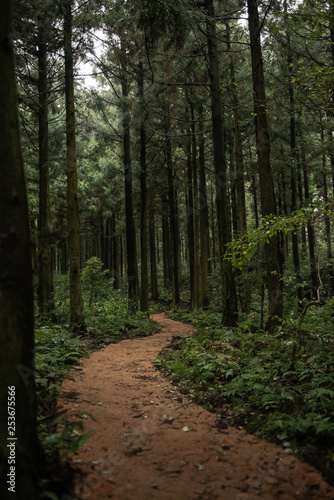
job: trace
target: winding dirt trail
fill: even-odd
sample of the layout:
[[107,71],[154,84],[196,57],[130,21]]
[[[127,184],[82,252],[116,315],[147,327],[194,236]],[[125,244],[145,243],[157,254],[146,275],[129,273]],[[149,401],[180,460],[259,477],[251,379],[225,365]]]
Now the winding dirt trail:
[[153,369],[152,362],[173,335],[190,336],[193,328],[179,322],[167,319],[160,313],[151,317],[162,325],[162,332],[150,337],[127,340],[111,345],[83,360],[76,372],[74,381],[68,379],[64,381],[61,401],[71,419],[71,412],[81,411],[94,417],[85,419],[85,431],[92,429],[96,432],[78,452],[71,456],[71,464],[82,473],[75,481],[75,491],[63,497],[80,500],[103,500],[111,498],[117,500],[221,500],[294,500],[334,500],[334,489],[327,484],[316,470],[285,453],[283,449],[232,427],[218,428],[216,416],[191,403]]

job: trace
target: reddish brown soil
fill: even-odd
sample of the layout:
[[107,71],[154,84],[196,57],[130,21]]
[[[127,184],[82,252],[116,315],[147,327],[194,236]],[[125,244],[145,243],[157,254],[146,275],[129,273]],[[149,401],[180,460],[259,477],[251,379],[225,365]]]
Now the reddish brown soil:
[[218,428],[216,416],[191,403],[153,369],[152,362],[173,335],[191,336],[192,330],[190,326],[166,318],[161,313],[152,317],[162,325],[162,332],[150,337],[126,340],[113,344],[83,360],[79,369],[74,374],[75,380],[65,380],[63,386],[63,403],[69,414],[79,410],[91,415],[94,419],[87,418],[84,422],[86,431],[93,428],[96,432],[79,451],[71,456],[71,465],[81,472],[75,482],[75,491],[68,494],[75,499],[103,500],[111,498],[118,500],[252,500],[334,499],[334,491],[311,466],[302,463],[292,455],[287,455],[283,449],[233,427]]

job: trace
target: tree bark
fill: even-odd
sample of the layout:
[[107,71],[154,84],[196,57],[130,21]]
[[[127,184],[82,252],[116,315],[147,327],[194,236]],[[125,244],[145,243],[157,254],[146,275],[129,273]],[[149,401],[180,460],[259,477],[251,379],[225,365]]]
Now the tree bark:
[[49,141],[48,118],[48,91],[47,68],[47,51],[45,31],[43,24],[43,20],[39,20],[38,25],[38,73],[39,95],[39,201],[38,240],[39,274],[38,297],[39,313],[44,319],[49,317],[54,308],[53,297],[53,278],[51,244],[49,239],[50,235],[50,200],[49,177]]
[[167,288],[169,287],[172,279],[171,270],[171,259],[170,238],[170,234],[168,218],[168,211],[169,211],[167,195],[163,193],[161,196],[162,216],[162,228],[163,250],[163,275],[164,287]]
[[226,326],[235,326],[237,317],[237,301],[235,284],[231,262],[224,259],[226,246],[231,240],[231,228],[228,199],[227,194],[227,169],[225,153],[224,134],[224,120],[222,104],[220,72],[219,63],[219,57],[216,28],[214,13],[213,0],[206,0],[205,5],[208,16],[207,23],[208,56],[209,64],[211,100],[213,133],[213,143],[215,174],[217,219],[218,229],[219,255],[221,269],[222,291],[222,323]]
[[135,312],[138,308],[138,275],[137,258],[136,235],[136,231],[134,219],[133,202],[132,172],[131,157],[131,144],[130,127],[131,125],[129,103],[129,85],[126,74],[125,62],[126,58],[126,47],[122,39],[121,48],[123,54],[122,61],[123,72],[121,81],[123,104],[123,156],[125,184],[125,204],[126,226],[126,245],[127,267],[128,291],[128,307],[130,312]]
[[156,240],[155,229],[154,210],[153,203],[154,201],[152,195],[151,196],[149,210],[149,231],[150,253],[150,257],[151,279],[151,300],[155,301],[159,300],[158,284],[157,271],[157,261]]
[[194,223],[194,211],[193,188],[193,178],[192,161],[191,138],[191,134],[189,131],[189,136],[187,144],[187,201],[186,205],[187,219],[187,229],[188,251],[188,264],[189,268],[190,288],[190,307],[192,310],[194,306],[195,284],[195,254],[194,256],[195,248]]
[[200,237],[201,249],[200,253],[201,265],[201,278],[202,300],[203,306],[208,306],[208,284],[209,264],[210,250],[209,227],[209,216],[207,192],[206,181],[205,149],[205,143],[203,121],[203,108],[201,105],[199,112],[200,122],[199,155],[199,195],[200,203],[199,207],[200,227]]
[[200,263],[200,250],[201,246],[200,239],[200,225],[199,202],[198,172],[197,161],[197,146],[196,135],[195,116],[194,107],[191,103],[190,107],[191,113],[191,149],[192,153],[191,158],[193,185],[193,193],[194,215],[193,219],[194,227],[194,267],[195,271],[194,278],[194,305],[195,309],[202,309],[202,278],[201,273],[202,269]]
[[[272,216],[276,216],[276,205],[273,179],[270,160],[270,138],[268,128],[262,53],[260,38],[260,29],[257,5],[257,0],[247,0],[248,8],[252,63],[253,83],[253,92],[257,155],[260,186],[260,193],[262,217]],[[267,274],[268,290],[268,318],[266,326],[267,331],[275,328],[283,316],[282,274],[279,251],[279,239],[277,235],[273,235],[265,246],[265,254]]]
[[[291,212],[294,213],[297,209],[297,161],[298,163],[296,144],[296,124],[295,107],[294,90],[292,82],[293,72],[293,62],[290,37],[289,33],[287,33],[287,58],[289,77],[289,92],[290,114],[290,138],[291,160]],[[302,278],[300,271],[299,244],[298,241],[298,234],[297,230],[293,230],[292,235],[292,246],[293,254],[294,272],[297,284],[297,294],[300,302],[303,298]],[[284,0],[284,12],[287,16],[287,1]]]
[[179,234],[178,221],[177,200],[174,179],[174,171],[172,157],[172,146],[170,134],[170,110],[169,105],[167,102],[166,125],[166,159],[168,178],[168,190],[169,212],[171,243],[171,260],[172,282],[172,296],[173,306],[179,305],[180,301],[179,278],[180,278],[179,259]]
[[[315,297],[317,296],[318,284],[317,269],[315,253],[316,241],[316,235],[315,230],[313,225],[310,221],[307,225],[307,231],[309,248],[310,266],[311,275],[312,291],[312,296]],[[308,176],[305,151],[304,147],[302,144],[301,151],[302,165],[304,182],[305,196],[306,203],[310,203],[309,183]]]
[[241,139],[239,123],[239,101],[236,83],[235,67],[234,63],[233,54],[231,47],[229,26],[227,22],[226,29],[228,45],[228,49],[231,54],[230,60],[231,89],[233,109],[233,129],[234,137],[233,144],[234,152],[235,172],[237,219],[237,225],[239,234],[243,235],[248,233],[247,232],[246,207],[245,194],[244,169],[242,144]]
[[[23,162],[21,152],[13,49],[12,44],[12,1],[1,1],[0,36],[0,107],[1,111],[0,130],[0,211],[1,215],[0,226],[0,338],[1,344],[0,367],[0,461],[2,468],[2,478],[0,486],[1,499],[24,498],[35,500],[39,498],[38,484],[44,460],[37,435],[36,404],[36,394],[34,372],[34,312],[33,297],[32,244],[30,236],[28,207]],[[7,460],[11,449],[15,455],[15,480],[13,484],[14,490],[10,491],[10,465]],[[15,425],[9,426],[9,408],[15,408]]]
[[[331,237],[331,230],[330,219],[327,213],[324,217],[325,224],[325,228],[327,251],[327,260],[328,258],[327,267],[329,276],[331,292],[333,293],[334,287],[334,280],[333,259]],[[327,177],[326,160],[325,149],[324,132],[324,128],[322,122],[322,118],[320,114],[320,124],[321,142],[323,147],[322,158],[322,164],[323,186],[324,201],[326,204],[326,208],[329,212],[331,207],[330,208],[328,193]]]
[[75,119],[74,86],[72,36],[72,0],[66,0],[64,6],[64,39],[65,61],[65,89],[66,111],[66,132],[67,154],[67,193],[68,215],[68,231],[69,235],[68,240],[69,279],[70,285],[70,327],[73,331],[77,328],[84,329],[84,317],[83,302],[81,288],[81,268],[80,245],[80,231],[78,205],[77,174],[76,147],[76,126]]
[[[140,231],[141,266],[141,283],[140,306],[140,310],[143,312],[148,312],[149,307],[148,290],[148,247],[147,214],[147,176],[146,153],[146,142],[145,113],[143,108],[141,113],[140,136],[140,164],[141,170],[140,175],[141,197],[141,208]],[[141,63],[139,69],[139,97],[144,108],[144,91],[143,66]]]

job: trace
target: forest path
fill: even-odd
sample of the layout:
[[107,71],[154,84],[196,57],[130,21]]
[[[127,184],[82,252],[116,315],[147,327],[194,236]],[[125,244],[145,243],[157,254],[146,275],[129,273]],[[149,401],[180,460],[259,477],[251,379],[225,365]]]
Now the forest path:
[[152,361],[174,335],[189,336],[192,332],[191,326],[165,318],[164,314],[156,314],[151,317],[163,327],[155,336],[125,340],[111,345],[83,360],[75,374],[76,380],[64,380],[62,403],[69,413],[80,411],[94,417],[85,420],[85,431],[92,429],[96,432],[77,453],[71,455],[71,464],[81,473],[75,481],[75,491],[68,497],[77,499],[104,500],[111,498],[117,500],[237,500],[310,499],[327,500],[334,499],[334,491],[311,466],[302,463],[293,456],[286,454],[283,449],[233,427],[218,428],[216,416],[190,402],[153,368]]

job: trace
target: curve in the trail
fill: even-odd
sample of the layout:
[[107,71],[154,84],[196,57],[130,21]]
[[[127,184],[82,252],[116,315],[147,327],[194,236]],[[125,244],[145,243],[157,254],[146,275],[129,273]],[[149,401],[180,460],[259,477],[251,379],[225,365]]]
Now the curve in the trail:
[[73,380],[67,379],[63,382],[61,402],[70,417],[79,411],[84,421],[86,431],[93,429],[95,433],[78,452],[70,457],[71,465],[80,471],[75,481],[74,492],[65,492],[63,499],[92,500],[190,500],[330,500],[334,498],[334,491],[312,467],[285,453],[283,449],[232,427],[218,428],[216,416],[190,402],[159,374],[153,369],[152,361],[174,335],[189,336],[193,332],[190,326],[165,318],[163,314],[151,316],[162,326],[160,333],[150,337],[126,340],[111,345],[83,360],[75,371]]

